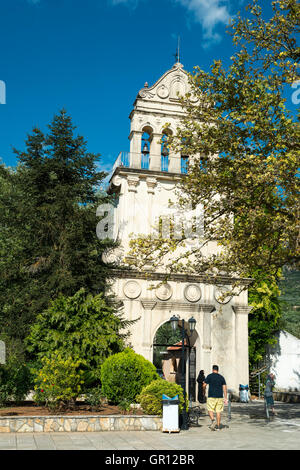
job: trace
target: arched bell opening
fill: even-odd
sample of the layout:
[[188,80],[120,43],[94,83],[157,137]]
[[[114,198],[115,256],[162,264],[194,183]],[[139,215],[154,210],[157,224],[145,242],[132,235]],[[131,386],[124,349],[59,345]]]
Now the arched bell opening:
[[153,129],[149,126],[145,126],[142,130],[141,151],[141,168],[144,169],[149,169],[150,157],[150,152],[151,144],[153,136]]
[[187,153],[186,147],[187,143],[185,138],[183,138],[181,142],[182,142],[181,149],[181,172],[182,174],[186,174],[188,173],[189,157]]
[[168,137],[173,134],[171,133],[173,132],[168,129],[167,129],[163,131],[161,142],[161,171],[168,172],[169,168],[169,153],[170,153],[168,145]]

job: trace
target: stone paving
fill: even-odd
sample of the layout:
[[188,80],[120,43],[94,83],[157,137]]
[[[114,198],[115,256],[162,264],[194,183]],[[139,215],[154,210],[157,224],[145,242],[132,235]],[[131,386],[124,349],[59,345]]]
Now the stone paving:
[[247,404],[237,403],[232,404],[231,420],[229,420],[225,409],[222,418],[223,428],[219,431],[211,431],[208,427],[209,419],[205,412],[199,421],[200,427],[192,427],[187,431],[169,434],[158,431],[123,431],[39,433],[0,433],[0,450],[94,450],[111,451],[112,456],[116,450],[133,451],[150,450],[157,454],[160,450],[177,452],[195,450],[300,450],[300,404],[276,403],[277,415],[268,422],[265,417],[263,402]]

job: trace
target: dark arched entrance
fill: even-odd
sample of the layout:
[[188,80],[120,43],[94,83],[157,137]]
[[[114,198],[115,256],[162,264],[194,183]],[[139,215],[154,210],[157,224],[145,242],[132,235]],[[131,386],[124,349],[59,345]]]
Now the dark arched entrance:
[[[182,383],[181,377],[182,371],[182,344],[181,333],[179,329],[175,332],[172,329],[169,321],[159,327],[155,335],[153,345],[153,363],[156,367],[159,374],[167,380],[181,385]],[[185,339],[185,362],[184,366],[187,382],[187,393],[189,400],[193,402],[196,401],[196,349],[193,345],[196,341],[190,341],[190,337]]]

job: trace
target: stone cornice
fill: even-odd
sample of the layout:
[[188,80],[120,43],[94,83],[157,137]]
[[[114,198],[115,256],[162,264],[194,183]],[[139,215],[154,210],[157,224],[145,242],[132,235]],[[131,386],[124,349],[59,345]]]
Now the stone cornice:
[[126,270],[112,269],[111,272],[112,277],[116,277],[126,279],[142,279],[150,281],[162,281],[189,282],[194,282],[198,283],[209,284],[228,285],[238,281],[241,285],[246,286],[250,285],[253,280],[249,278],[235,278],[227,276],[192,275],[184,274],[171,274],[167,276],[165,273],[157,272],[144,272],[133,270]]
[[156,306],[157,302],[157,301],[150,300],[146,299],[144,299],[140,300],[140,301],[142,305],[145,310],[151,310]]
[[253,307],[252,306],[238,305],[234,305],[236,306],[232,306],[232,308],[235,313],[235,314],[239,314],[248,315],[251,311]]
[[204,313],[211,313],[215,310],[215,306],[211,304],[199,304],[200,308],[203,312]]
[[132,168],[121,166],[117,166],[119,167],[116,167],[111,179],[117,174],[122,174],[126,175],[129,174],[133,174],[140,175],[148,177],[149,176],[159,176],[163,178],[164,179],[174,179],[174,178],[178,180],[182,179],[187,174],[184,174],[176,172],[172,173],[173,172],[166,172],[158,170],[154,170],[137,168]]
[[168,310],[173,311],[175,310],[195,312],[200,312],[201,309],[203,304],[197,303],[193,303],[177,301],[155,301],[145,300],[141,299],[140,301],[145,310],[151,310],[155,307],[156,310]]
[[131,176],[144,177],[146,178],[151,177],[155,177],[161,180],[174,181],[179,181],[186,175],[181,173],[165,172],[157,170],[149,170],[137,168],[127,168],[120,166],[116,167],[110,179],[109,184],[107,191],[108,193],[115,192],[118,188],[114,183],[114,179],[117,175],[126,176],[133,175]]

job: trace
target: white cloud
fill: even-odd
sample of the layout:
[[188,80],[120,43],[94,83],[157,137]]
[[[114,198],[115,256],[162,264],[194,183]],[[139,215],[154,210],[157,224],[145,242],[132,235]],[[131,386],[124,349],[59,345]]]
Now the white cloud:
[[[216,27],[220,25],[227,25],[231,17],[229,10],[229,6],[230,0],[168,0],[171,2],[179,4],[185,8],[190,14],[193,20],[200,24],[203,29],[203,37],[205,41],[203,44],[204,47],[212,43],[220,42],[222,36],[216,31]],[[134,10],[141,2],[146,2],[151,3],[151,0],[106,0],[109,5],[114,6],[122,5]],[[28,3],[38,5],[42,0],[27,0]],[[242,3],[246,0],[237,0],[238,2]]]
[[222,24],[225,25],[229,23],[230,15],[228,9],[228,0],[174,0],[178,3],[185,7],[193,16],[195,21],[201,24],[203,29],[203,33],[204,39],[214,42],[218,42],[221,38],[219,34],[215,32],[215,29],[218,24]]
[[[183,6],[191,15],[194,21],[200,23],[203,29],[203,37],[206,42],[202,45],[206,46],[211,43],[215,43],[221,41],[221,35],[215,30],[218,25],[227,25],[230,19],[229,6],[229,0],[169,0],[170,2],[174,2]],[[111,6],[124,5],[130,8],[136,8],[142,0],[107,0]],[[152,0],[148,0],[149,4]],[[238,0],[242,2],[245,0]]]

